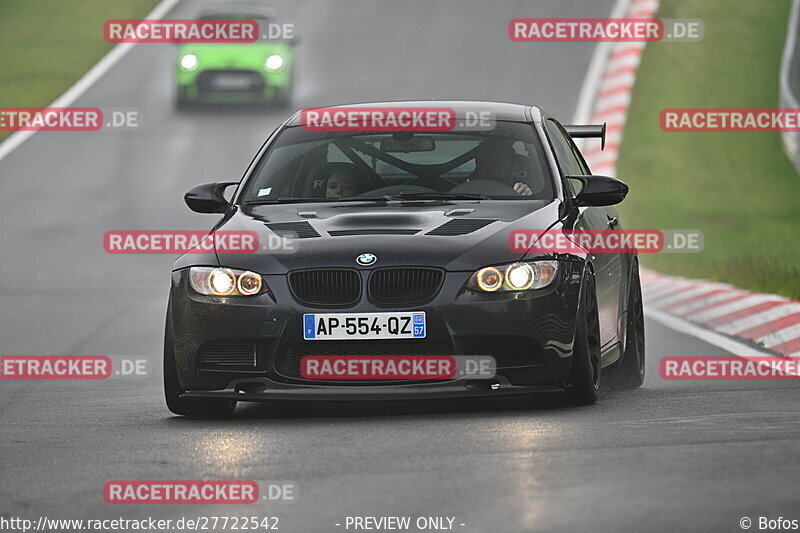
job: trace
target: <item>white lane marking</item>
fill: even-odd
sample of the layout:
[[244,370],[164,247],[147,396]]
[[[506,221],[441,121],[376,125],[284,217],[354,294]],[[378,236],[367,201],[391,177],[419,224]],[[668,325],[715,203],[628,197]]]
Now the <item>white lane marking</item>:
[[796,313],[800,313],[800,304],[791,304],[787,303],[746,317],[728,324],[722,327],[716,328],[719,332],[727,334],[735,334],[759,326],[764,325],[782,318]]
[[724,304],[716,306],[708,310],[697,313],[690,314],[686,318],[692,321],[703,322],[751,307],[765,302],[786,300],[783,298],[775,295],[757,294],[752,295],[735,301],[728,304]]
[[710,330],[702,328],[682,319],[660,311],[645,309],[645,316],[652,318],[663,325],[680,333],[696,338],[725,350],[734,355],[747,358],[752,357],[760,357],[769,356],[778,357],[777,355],[757,349],[741,342]]
[[[74,84],[46,107],[68,107],[104,75],[135,46],[135,43],[120,43],[113,48]],[[35,131],[18,131],[6,138],[0,145],[0,161],[37,132]],[[162,0],[144,19],[160,19],[176,5],[180,0]]]

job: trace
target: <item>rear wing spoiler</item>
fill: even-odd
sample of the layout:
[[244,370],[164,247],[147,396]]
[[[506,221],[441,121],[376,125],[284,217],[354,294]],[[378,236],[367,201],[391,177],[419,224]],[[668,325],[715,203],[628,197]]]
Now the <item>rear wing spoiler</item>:
[[605,146],[606,136],[606,124],[605,122],[601,125],[564,125],[564,128],[569,135],[573,138],[601,138],[601,150],[603,150]]

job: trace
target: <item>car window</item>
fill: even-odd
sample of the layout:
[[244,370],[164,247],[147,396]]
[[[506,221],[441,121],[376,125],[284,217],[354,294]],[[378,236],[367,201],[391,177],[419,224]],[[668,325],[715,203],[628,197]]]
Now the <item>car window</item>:
[[573,144],[571,140],[556,121],[548,119],[545,124],[549,138],[554,150],[556,159],[562,174],[563,175],[583,175],[587,171],[579,158],[573,150]]
[[581,170],[580,175],[590,175],[591,173],[589,168],[585,161],[585,159],[572,138],[560,124],[556,123],[563,136],[568,140],[570,146],[573,153],[574,158],[576,159]]
[[500,121],[489,131],[399,132],[370,132],[312,131],[296,126],[284,129],[261,158],[244,189],[243,201],[268,200],[280,198],[334,198],[409,193],[458,193],[482,195],[491,199],[552,199],[554,194],[553,180],[545,160],[541,142],[530,124]]

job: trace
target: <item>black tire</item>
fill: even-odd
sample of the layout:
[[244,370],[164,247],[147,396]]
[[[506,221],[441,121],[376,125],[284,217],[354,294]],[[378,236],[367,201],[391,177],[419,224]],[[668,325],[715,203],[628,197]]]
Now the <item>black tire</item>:
[[278,91],[275,97],[270,104],[275,107],[279,109],[286,109],[291,106],[292,92],[291,87],[287,87]]
[[569,375],[566,382],[567,388],[566,392],[569,400],[578,405],[589,405],[595,403],[599,396],[601,373],[601,359],[598,312],[594,277],[589,273],[582,291],[580,308],[577,320],[571,367]]
[[190,99],[189,99],[186,87],[178,87],[175,99],[175,108],[178,110],[184,111],[188,109],[193,105]]
[[180,394],[184,392],[178,380],[170,321],[168,316],[165,331],[163,369],[163,374],[165,398],[168,409],[174,414],[196,418],[227,418],[235,411],[236,401],[230,400],[187,398],[181,398]]
[[295,78],[295,71],[293,65],[291,68],[288,84],[280,89],[271,103],[279,109],[286,109],[291,107],[293,92],[294,92]]
[[632,268],[631,285],[628,296],[627,311],[626,338],[625,348],[620,361],[614,365],[612,387],[616,389],[627,390],[638,388],[643,384],[645,372],[645,331],[641,287],[639,273],[638,262],[635,262]]

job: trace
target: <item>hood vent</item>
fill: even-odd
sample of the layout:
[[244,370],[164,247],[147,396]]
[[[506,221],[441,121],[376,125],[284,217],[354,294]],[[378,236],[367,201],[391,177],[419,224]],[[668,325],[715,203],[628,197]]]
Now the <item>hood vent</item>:
[[475,209],[465,208],[456,208],[446,213],[445,216],[450,217],[464,216],[473,213]]
[[297,222],[277,223],[266,224],[268,228],[280,236],[288,238],[299,238],[297,239],[307,238],[320,237],[319,233],[306,221]]
[[478,230],[496,221],[491,219],[480,219],[468,218],[466,219],[456,219],[449,221],[442,225],[427,233],[427,235],[440,236],[456,236],[468,234]]
[[333,230],[328,232],[330,236],[353,236],[376,235],[413,235],[422,230],[416,229],[400,229],[390,228],[388,229],[363,229],[341,230]]

